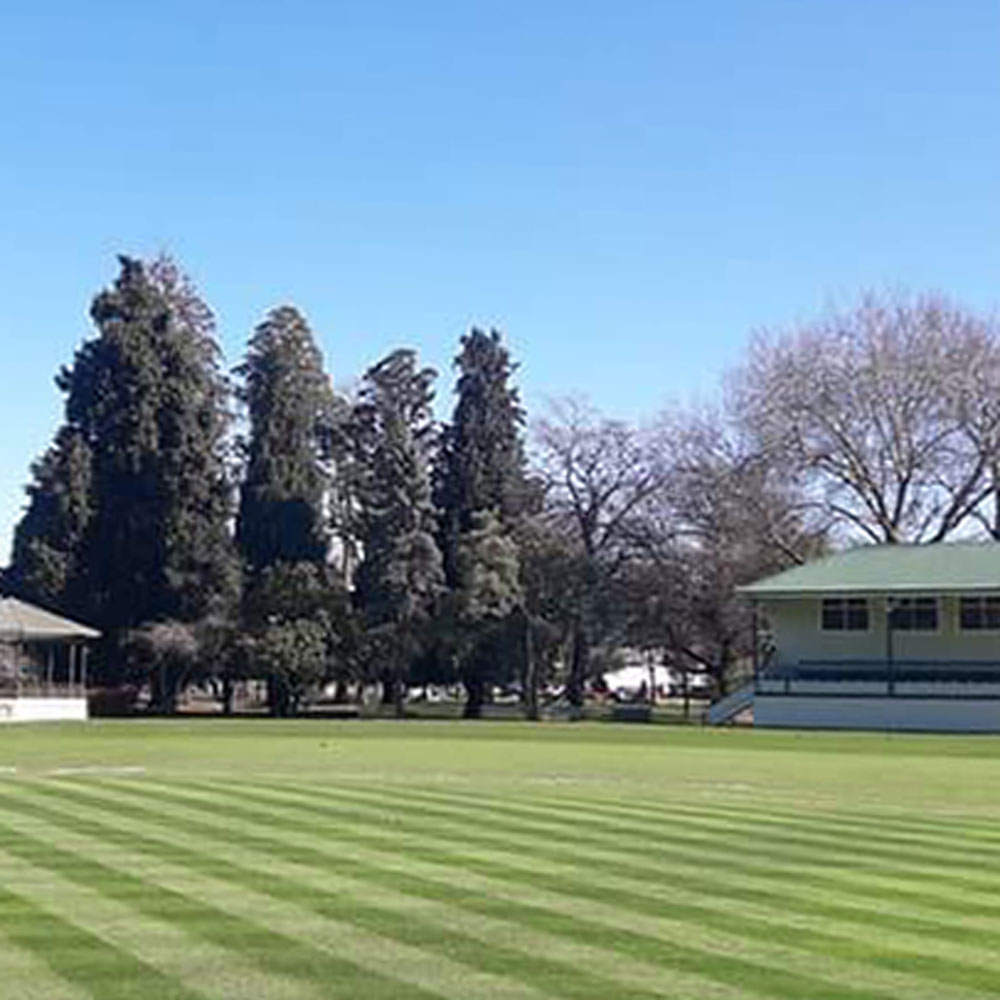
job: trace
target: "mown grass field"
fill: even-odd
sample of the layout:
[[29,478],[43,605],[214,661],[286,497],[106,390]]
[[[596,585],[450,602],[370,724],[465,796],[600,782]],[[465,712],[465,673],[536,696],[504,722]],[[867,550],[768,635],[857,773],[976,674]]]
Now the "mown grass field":
[[1000,741],[991,739],[743,732],[589,724],[310,722],[108,722],[74,726],[0,728],[0,997],[4,1000],[142,1000],[369,998],[708,998],[967,998],[1000,996]]

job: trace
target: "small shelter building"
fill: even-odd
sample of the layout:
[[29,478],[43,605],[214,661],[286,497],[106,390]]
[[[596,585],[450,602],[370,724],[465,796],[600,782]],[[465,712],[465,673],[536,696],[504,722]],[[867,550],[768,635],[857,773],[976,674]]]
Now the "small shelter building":
[[751,695],[755,725],[764,726],[971,732],[1000,732],[1000,542],[864,546],[797,567],[742,588],[757,610],[759,652]]
[[99,638],[101,633],[94,629],[13,597],[2,597],[0,601],[0,722],[13,721],[78,720],[87,718],[87,663],[88,643]]

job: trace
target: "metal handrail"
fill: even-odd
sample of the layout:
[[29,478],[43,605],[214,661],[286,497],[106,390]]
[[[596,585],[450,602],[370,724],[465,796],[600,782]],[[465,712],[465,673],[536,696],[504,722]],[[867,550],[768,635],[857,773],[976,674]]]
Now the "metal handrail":
[[896,660],[892,661],[851,659],[847,660],[806,660],[793,665],[773,667],[762,673],[762,679],[779,680],[822,680],[885,681],[1000,682],[1000,661],[988,660]]

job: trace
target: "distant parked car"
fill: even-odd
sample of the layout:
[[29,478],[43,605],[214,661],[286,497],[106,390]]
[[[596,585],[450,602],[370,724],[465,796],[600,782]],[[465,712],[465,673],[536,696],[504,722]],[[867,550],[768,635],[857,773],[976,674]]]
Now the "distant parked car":
[[510,684],[508,685],[498,685],[493,687],[492,694],[492,699],[495,704],[516,704],[521,700],[522,692],[520,685],[516,684]]

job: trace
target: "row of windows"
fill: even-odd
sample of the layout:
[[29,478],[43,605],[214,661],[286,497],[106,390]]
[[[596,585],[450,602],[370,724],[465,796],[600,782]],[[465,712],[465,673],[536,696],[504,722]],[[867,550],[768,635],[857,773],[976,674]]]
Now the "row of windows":
[[[938,601],[935,597],[890,598],[888,609],[892,629],[902,631],[937,631],[939,623]],[[867,631],[869,627],[869,601],[864,598],[829,598],[822,601],[821,626],[824,631]],[[959,628],[966,631],[989,630],[1000,630],[1000,595],[979,595],[959,598]]]

